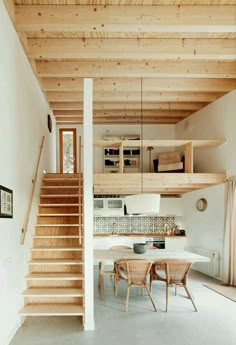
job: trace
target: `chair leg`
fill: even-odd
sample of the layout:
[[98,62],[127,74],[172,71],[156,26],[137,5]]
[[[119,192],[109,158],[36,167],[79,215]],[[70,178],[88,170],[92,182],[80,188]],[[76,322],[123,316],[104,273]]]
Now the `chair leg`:
[[192,297],[192,296],[186,285],[184,285],[184,287],[188,296],[190,299],[196,312],[197,312],[197,309]]
[[115,293],[116,298],[118,294],[118,281],[119,283],[118,278],[117,280],[115,276],[114,280],[115,278],[115,282],[113,283],[115,283],[114,285]]
[[150,291],[146,285],[146,289],[150,298],[155,311],[157,312],[157,309],[151,294]]
[[141,291],[142,296],[144,296],[144,288],[142,286]]
[[129,295],[130,291],[130,286],[127,286],[127,290],[126,301],[126,308],[125,310],[127,313],[128,309]]
[[105,296],[104,285],[104,277],[105,276],[101,275],[100,280],[100,289],[101,299],[104,300],[105,300]]
[[152,280],[150,278],[150,293],[152,293]]
[[175,297],[177,294],[177,286],[175,284]]
[[168,310],[168,305],[169,291],[169,287],[167,283],[166,284],[166,313]]

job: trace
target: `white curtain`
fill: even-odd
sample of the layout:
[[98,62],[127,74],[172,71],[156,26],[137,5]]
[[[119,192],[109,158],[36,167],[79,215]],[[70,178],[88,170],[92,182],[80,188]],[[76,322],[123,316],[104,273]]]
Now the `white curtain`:
[[225,185],[226,190],[225,209],[225,221],[224,238],[223,261],[223,270],[222,275],[224,283],[231,285],[236,286],[236,180],[232,179],[227,181]]

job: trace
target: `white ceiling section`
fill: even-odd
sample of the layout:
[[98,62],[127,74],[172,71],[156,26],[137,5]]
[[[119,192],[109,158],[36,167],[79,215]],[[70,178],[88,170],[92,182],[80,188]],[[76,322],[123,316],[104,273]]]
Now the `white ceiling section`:
[[59,124],[82,124],[83,77],[94,78],[94,124],[134,124],[141,122],[141,102],[142,104],[142,122],[148,124],[174,124],[227,93],[236,88],[236,1],[216,1],[164,0],[94,1],[56,0],[52,1],[34,0],[18,0],[14,1],[6,1],[11,11],[14,24],[38,80]]

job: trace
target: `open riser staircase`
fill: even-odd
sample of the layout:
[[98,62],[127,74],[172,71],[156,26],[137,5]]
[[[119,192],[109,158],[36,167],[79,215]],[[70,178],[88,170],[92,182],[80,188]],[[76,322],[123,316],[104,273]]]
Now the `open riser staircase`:
[[31,258],[29,262],[29,272],[26,277],[26,289],[23,293],[24,299],[24,307],[21,309],[20,313],[23,318],[27,316],[70,315],[80,315],[84,319],[84,270],[83,225],[83,178],[82,174],[45,174],[42,183],[37,217],[37,221],[33,238],[31,252]]

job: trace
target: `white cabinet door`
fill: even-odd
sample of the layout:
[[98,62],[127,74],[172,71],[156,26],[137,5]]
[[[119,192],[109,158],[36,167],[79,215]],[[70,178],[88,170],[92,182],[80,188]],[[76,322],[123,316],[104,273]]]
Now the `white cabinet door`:
[[178,249],[183,251],[186,245],[186,237],[174,237],[170,238],[166,237],[165,240],[165,249],[170,250],[174,250]]
[[121,245],[130,246],[132,249],[134,243],[145,243],[145,237],[140,237],[118,236],[103,236],[99,237],[94,237],[93,243],[94,247],[94,249],[110,249],[111,246],[117,246]]
[[161,198],[160,205],[160,211],[159,216],[163,216],[167,217],[174,216],[182,216],[182,199],[180,198]]

